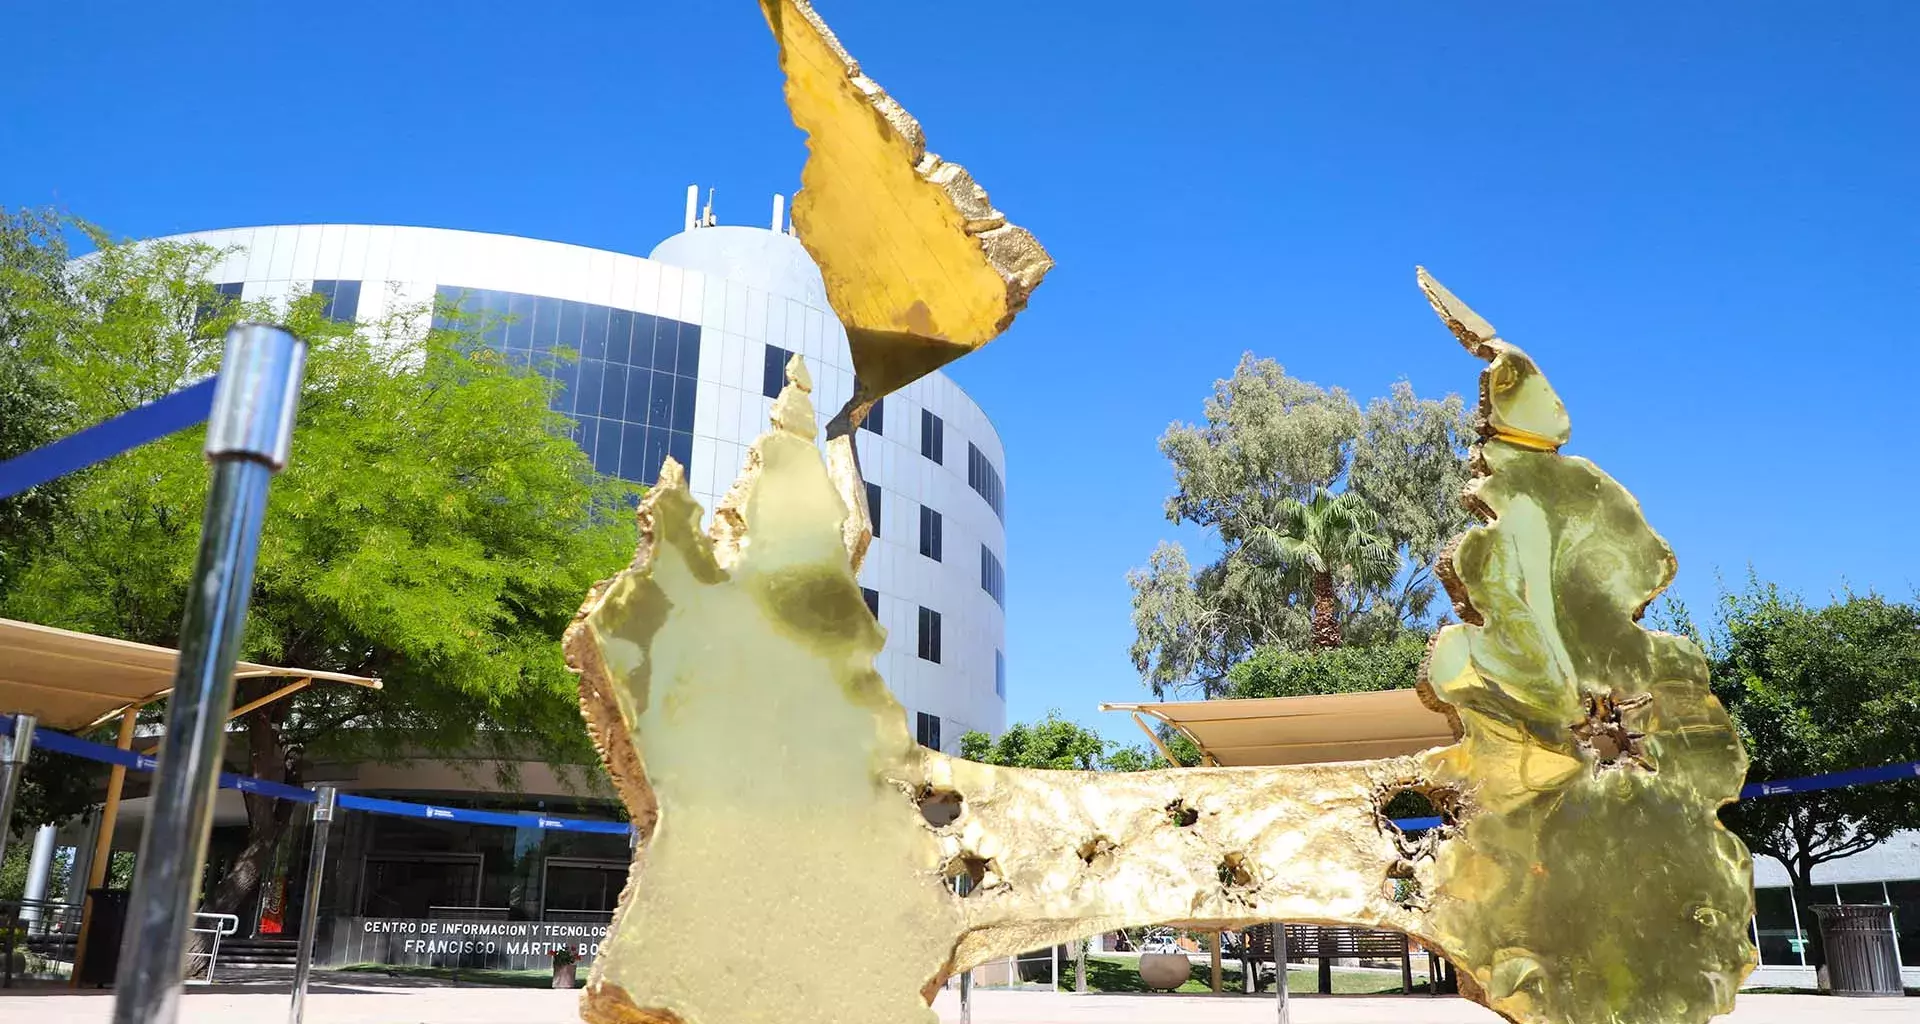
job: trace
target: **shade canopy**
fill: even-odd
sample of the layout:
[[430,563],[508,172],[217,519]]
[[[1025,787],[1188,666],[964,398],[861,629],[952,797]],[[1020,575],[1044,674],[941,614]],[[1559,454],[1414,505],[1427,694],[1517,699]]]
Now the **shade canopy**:
[[[0,712],[33,714],[41,726],[66,731],[83,730],[125,711],[167,696],[173,686],[178,658],[177,650],[0,618]],[[287,678],[294,689],[312,682],[327,681],[379,688],[380,680],[341,673],[239,662],[235,669],[235,678]]]
[[1448,717],[1426,706],[1413,688],[1372,692],[1273,698],[1233,699],[1138,704],[1102,703],[1101,710],[1129,711],[1158,747],[1159,741],[1147,718],[1168,724],[1199,746],[1208,763],[1226,766],[1289,765],[1372,759],[1412,753],[1452,743],[1457,738]]

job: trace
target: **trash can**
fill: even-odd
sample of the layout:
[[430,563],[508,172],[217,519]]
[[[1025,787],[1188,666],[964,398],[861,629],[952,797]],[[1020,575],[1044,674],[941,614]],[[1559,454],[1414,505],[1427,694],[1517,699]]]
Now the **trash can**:
[[1865,997],[1900,997],[1904,995],[1891,905],[1862,904],[1817,906],[1810,907],[1817,916],[1827,962],[1831,991],[1834,996]]
[[91,915],[84,958],[79,967],[78,985],[111,986],[115,980],[130,900],[130,890],[99,888],[86,891],[91,907]]

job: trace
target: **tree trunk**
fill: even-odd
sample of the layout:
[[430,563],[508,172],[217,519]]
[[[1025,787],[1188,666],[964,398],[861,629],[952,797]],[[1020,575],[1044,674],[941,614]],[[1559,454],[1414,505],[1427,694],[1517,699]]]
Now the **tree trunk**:
[[1339,620],[1339,608],[1333,577],[1330,572],[1314,572],[1311,578],[1312,607],[1311,612],[1311,638],[1314,647],[1324,649],[1342,646],[1343,639]]
[[1812,861],[1797,858],[1794,863],[1787,864],[1793,896],[1798,911],[1799,925],[1806,940],[1805,957],[1807,965],[1818,970],[1826,965],[1823,945],[1819,931],[1818,917],[1809,909],[1816,903],[1823,905],[1831,901],[1831,895],[1823,899],[1817,895],[1811,882]]
[[[216,884],[210,897],[204,900],[201,909],[207,913],[237,914],[261,885],[294,810],[293,802],[254,794],[243,794],[249,825],[248,840],[229,871]],[[279,729],[285,711],[270,705],[249,713],[245,718],[248,747],[248,774],[268,780],[298,785],[298,769],[281,742]],[[212,946],[211,936],[196,932],[189,935],[188,954],[205,954]],[[204,956],[188,956],[188,976],[204,975],[209,961]],[[241,935],[250,932],[247,922],[243,921]],[[243,689],[242,699],[255,699]]]

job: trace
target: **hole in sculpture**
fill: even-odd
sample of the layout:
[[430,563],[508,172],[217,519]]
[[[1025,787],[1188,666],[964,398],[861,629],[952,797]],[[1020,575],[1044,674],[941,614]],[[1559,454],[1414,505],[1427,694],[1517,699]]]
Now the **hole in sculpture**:
[[1570,730],[1577,742],[1594,755],[1596,771],[1629,766],[1654,771],[1656,767],[1645,754],[1641,742],[1646,734],[1630,729],[1626,722],[1627,715],[1650,705],[1652,694],[1644,693],[1629,697],[1621,697],[1612,693],[1588,693],[1583,698],[1585,718],[1571,726]]
[[1458,823],[1460,806],[1457,792],[1449,787],[1431,785],[1418,780],[1406,780],[1382,789],[1376,799],[1380,817],[1398,830],[1405,831],[1403,823],[1415,825],[1416,832],[1423,827],[1430,827],[1435,818],[1442,827],[1451,828]]
[[1255,885],[1255,879],[1243,853],[1234,852],[1225,855],[1218,867],[1217,874],[1221,885],[1230,888],[1247,888]]
[[1381,811],[1389,820],[1420,819],[1439,817],[1440,813],[1426,792],[1413,788],[1400,788],[1394,791],[1382,802]]
[[950,824],[958,818],[964,809],[964,799],[956,792],[927,786],[922,789],[917,802],[923,819],[929,824],[937,828]]
[[948,883],[959,896],[966,897],[979,889],[985,879],[989,868],[989,860],[968,852],[962,852],[947,864],[944,872]]
[[1184,828],[1194,825],[1198,818],[1199,812],[1195,809],[1187,806],[1182,799],[1176,798],[1166,806],[1168,818],[1175,826]]
[[1115,848],[1115,844],[1107,837],[1097,835],[1080,845],[1078,849],[1078,855],[1085,866],[1091,867],[1098,863],[1110,859],[1112,852]]
[[1407,909],[1425,909],[1426,901],[1412,862],[1404,857],[1397,860],[1389,867],[1383,889],[1383,894],[1394,903]]

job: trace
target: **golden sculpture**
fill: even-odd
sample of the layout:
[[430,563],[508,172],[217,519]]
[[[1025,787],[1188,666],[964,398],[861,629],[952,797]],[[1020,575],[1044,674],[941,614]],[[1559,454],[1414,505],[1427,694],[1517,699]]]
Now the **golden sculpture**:
[[[796,0],[762,0],[788,72],[788,97],[813,149],[795,220],[856,343],[860,392],[820,450],[806,371],[796,357],[765,433],[705,533],[679,467],[669,461],[640,510],[642,541],[632,567],[594,589],[566,640],[588,724],[645,840],[582,1001],[591,1022],[931,1024],[927,1001],[953,971],[1104,930],[1163,922],[1217,929],[1280,920],[1400,929],[1457,965],[1465,992],[1516,1022],[1697,1022],[1726,1009],[1752,962],[1750,860],[1714,813],[1738,793],[1745,759],[1726,714],[1707,692],[1704,659],[1686,640],[1641,630],[1636,618],[1672,576],[1673,560],[1630,496],[1590,463],[1556,453],[1568,434],[1566,412],[1533,362],[1422,272],[1419,280],[1439,314],[1475,355],[1485,358],[1471,506],[1486,520],[1449,551],[1441,572],[1463,621],[1437,638],[1420,690],[1455,721],[1459,742],[1419,755],[1340,764],[1108,774],[1000,769],[948,757],[914,744],[903,711],[873,667],[883,639],[854,577],[868,531],[847,423],[890,388],[994,337],[1046,268],[1045,254],[1021,232],[1015,261],[995,255],[998,215],[975,217],[919,146],[917,126],[858,72],[809,8]],[[1407,788],[1429,793],[1448,820],[1416,839],[1401,834],[1381,809]],[[840,234],[862,198],[871,222]]]

